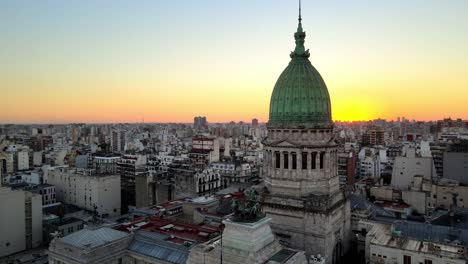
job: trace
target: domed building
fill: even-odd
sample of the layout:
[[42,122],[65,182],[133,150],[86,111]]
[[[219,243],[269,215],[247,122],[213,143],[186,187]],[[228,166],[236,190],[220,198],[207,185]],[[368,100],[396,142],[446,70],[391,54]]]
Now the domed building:
[[303,30],[301,16],[299,8],[299,21],[297,31],[294,35],[296,47],[290,55],[291,61],[279,77],[274,87],[271,98],[268,125],[268,136],[264,142],[265,150],[263,209],[267,216],[272,218],[271,227],[282,243],[289,247],[302,250],[311,255],[321,254],[326,257],[328,263],[338,263],[349,245],[350,233],[350,203],[344,191],[340,188],[337,167],[337,145],[334,140],[332,115],[330,97],[326,84],[320,74],[309,60],[310,53],[304,46],[306,34]]

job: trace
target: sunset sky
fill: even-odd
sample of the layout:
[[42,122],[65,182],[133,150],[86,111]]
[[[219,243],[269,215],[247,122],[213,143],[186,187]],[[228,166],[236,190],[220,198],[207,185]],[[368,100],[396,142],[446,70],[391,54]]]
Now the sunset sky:
[[[209,122],[249,121],[254,117],[267,122],[270,96],[276,80],[289,61],[289,52],[295,48],[293,35],[297,26],[297,2],[290,0],[176,0],[120,1],[112,0],[86,1],[0,0],[0,123],[127,122],[183,122],[192,122],[195,115],[207,116]],[[312,63],[322,75],[331,94],[333,120],[364,120],[378,118],[395,119],[399,116],[420,120],[432,120],[447,117],[468,119],[468,1],[464,0],[352,0],[311,1],[303,0],[303,26],[307,33],[306,47],[310,49]]]

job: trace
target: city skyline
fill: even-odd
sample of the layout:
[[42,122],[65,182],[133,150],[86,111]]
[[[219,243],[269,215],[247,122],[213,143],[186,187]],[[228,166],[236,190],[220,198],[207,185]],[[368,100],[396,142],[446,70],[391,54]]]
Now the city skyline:
[[[234,3],[207,1],[202,3],[141,1],[136,4],[106,1],[98,3],[89,2],[63,3],[56,1],[38,2],[10,2],[0,4],[1,30],[5,32],[7,41],[0,43],[0,57],[5,64],[0,65],[0,84],[6,99],[0,107],[0,123],[64,123],[75,122],[98,123],[133,122],[192,122],[195,115],[207,116],[209,122],[249,121],[256,116],[262,123],[268,121],[268,103],[276,78],[289,60],[288,52],[294,49],[293,33],[296,27],[297,7],[290,3],[275,1],[238,2]],[[312,62],[322,74],[331,94],[334,120],[367,120],[379,118],[394,119],[398,116],[425,121],[441,119],[447,117],[468,119],[468,113],[463,103],[467,97],[468,66],[463,54],[468,54],[468,18],[463,17],[468,5],[463,0],[446,3],[427,1],[376,3],[370,1],[315,3],[304,0],[303,23],[307,35],[305,47],[310,49]],[[340,3],[340,10],[334,7]]]

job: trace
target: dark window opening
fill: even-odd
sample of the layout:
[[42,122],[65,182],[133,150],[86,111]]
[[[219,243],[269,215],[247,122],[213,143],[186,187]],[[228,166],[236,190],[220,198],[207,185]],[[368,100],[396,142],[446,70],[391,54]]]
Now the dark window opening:
[[403,258],[404,256],[404,258],[403,264],[411,264],[411,256],[404,255]]
[[321,152],[320,155],[320,169],[323,169],[324,167],[324,160],[325,152]]
[[297,157],[296,153],[292,153],[291,156],[292,154],[292,169],[295,169],[293,170],[297,169]]
[[308,154],[307,152],[303,152],[302,155],[302,169],[306,170],[307,168],[307,162]]
[[316,158],[317,154],[316,152],[312,152],[312,156],[311,169],[316,169]]
[[289,165],[289,157],[288,153],[284,153],[284,169],[288,169]]
[[275,166],[276,168],[280,168],[280,154],[279,152],[275,152],[275,164],[276,162]]

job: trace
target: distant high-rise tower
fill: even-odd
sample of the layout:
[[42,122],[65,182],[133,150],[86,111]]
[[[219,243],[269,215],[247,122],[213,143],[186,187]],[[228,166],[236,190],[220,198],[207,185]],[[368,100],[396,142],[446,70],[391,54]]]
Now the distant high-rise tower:
[[253,120],[252,118],[252,126],[254,127],[258,126],[258,119],[254,118]]
[[121,152],[125,151],[126,139],[126,135],[125,137],[126,131],[122,130],[113,130],[111,133],[111,150],[115,152]]
[[208,128],[208,125],[206,117],[197,116],[199,117],[194,117],[194,129],[199,130],[205,129]]
[[291,61],[277,81],[271,97],[268,130],[268,136],[264,142],[265,148],[264,156],[266,161],[264,177],[265,189],[263,195],[263,210],[272,220],[271,227],[283,243],[293,248],[303,250],[310,254],[320,254],[327,258],[327,263],[337,263],[348,247],[351,233],[350,222],[350,203],[345,192],[340,187],[337,166],[337,147],[333,134],[334,125],[332,121],[330,97],[326,85],[318,71],[314,68],[309,60],[309,51],[304,48],[305,33],[302,27],[300,13],[297,31],[294,35],[296,46],[294,51],[290,53]]

